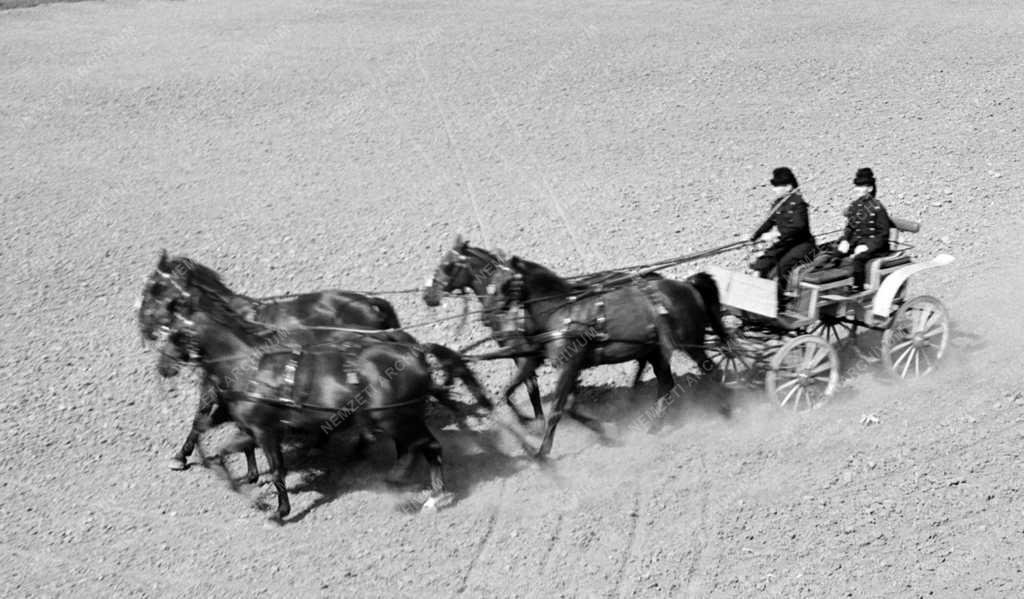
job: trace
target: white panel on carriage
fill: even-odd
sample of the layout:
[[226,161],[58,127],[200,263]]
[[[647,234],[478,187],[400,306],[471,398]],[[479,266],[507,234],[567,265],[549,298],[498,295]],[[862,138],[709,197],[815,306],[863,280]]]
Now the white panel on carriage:
[[710,265],[706,270],[715,280],[719,290],[721,301],[723,305],[753,313],[771,318],[777,318],[777,283],[771,280]]
[[894,311],[893,301],[901,285],[908,280],[911,276],[928,269],[950,265],[954,260],[954,256],[947,254],[940,254],[931,260],[901,267],[889,274],[882,282],[872,301],[872,313],[879,318],[886,318]]

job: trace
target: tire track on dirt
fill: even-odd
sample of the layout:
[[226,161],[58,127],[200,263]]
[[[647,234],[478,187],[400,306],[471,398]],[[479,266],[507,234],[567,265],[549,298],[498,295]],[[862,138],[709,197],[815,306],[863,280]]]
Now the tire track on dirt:
[[[708,519],[708,501],[710,490],[704,484],[700,493],[700,504],[698,522],[696,528],[696,543],[692,560],[688,568],[684,579],[687,584],[687,592],[689,596],[698,597],[707,596],[711,590],[704,591],[700,580],[695,578],[702,563],[708,546],[708,536],[706,530]],[[698,460],[700,467],[700,480],[707,480],[707,470],[704,450],[698,444]]]
[[633,493],[632,511],[626,516],[631,520],[625,549],[623,553],[622,560],[616,572],[616,581],[614,595],[618,597],[624,596],[624,592],[623,584],[625,580],[626,571],[633,556],[636,542],[639,525],[640,514],[639,510],[640,506],[639,491]]
[[[470,578],[479,562],[481,557],[487,549],[488,543],[495,530],[497,521],[501,513],[501,505],[500,500],[488,517],[486,528],[475,548],[474,552],[456,590],[456,595],[460,595],[467,591]],[[503,480],[498,493],[499,499],[504,496],[506,481]]]

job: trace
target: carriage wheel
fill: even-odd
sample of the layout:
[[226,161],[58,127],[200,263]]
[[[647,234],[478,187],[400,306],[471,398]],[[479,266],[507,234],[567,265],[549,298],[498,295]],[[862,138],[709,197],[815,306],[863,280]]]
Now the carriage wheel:
[[835,392],[839,382],[839,358],[835,348],[819,335],[802,335],[786,342],[771,359],[769,371],[766,376],[766,388],[770,397],[782,406],[798,410],[810,408],[825,400]]
[[738,338],[734,337],[728,348],[718,344],[712,345],[706,348],[706,353],[717,369],[716,381],[731,386],[742,386],[748,384],[757,361],[750,349],[745,346]]
[[945,353],[949,336],[949,320],[947,311],[940,301],[930,296],[918,296],[904,303],[897,311],[890,325],[883,334],[881,342],[881,355],[883,364],[893,375],[903,379],[917,378],[932,371]]
[[743,332],[743,317],[727,311],[722,316],[722,323],[730,337],[728,344],[723,344],[721,340],[716,336],[709,337],[705,350],[708,357],[717,369],[715,380],[729,386],[745,386],[750,384],[752,379],[755,375],[754,370],[757,365],[761,347],[757,341],[747,338]]
[[831,344],[835,344],[845,340],[850,339],[856,336],[856,325],[848,322],[831,317],[826,316],[822,316],[818,322],[808,330],[809,334],[816,335],[821,337]]

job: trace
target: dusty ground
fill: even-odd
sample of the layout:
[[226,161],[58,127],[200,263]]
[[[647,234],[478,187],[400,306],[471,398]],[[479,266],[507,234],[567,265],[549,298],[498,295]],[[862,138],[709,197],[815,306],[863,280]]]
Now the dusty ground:
[[[813,597],[1019,596],[1024,590],[1024,519],[1018,451],[1022,441],[1020,270],[1024,76],[1018,66],[1024,9],[1018,2],[925,2],[895,10],[888,2],[650,3],[229,1],[64,3],[0,12],[0,162],[3,375],[0,504],[0,595],[317,595]],[[872,165],[891,213],[923,220],[917,255],[948,251],[959,258],[953,267],[920,277],[914,290],[942,297],[954,316],[955,336],[946,367],[926,380],[897,387],[859,370],[844,381],[846,391],[827,407],[804,414],[781,413],[757,398],[744,398],[730,422],[688,407],[674,426],[655,437],[628,432],[635,411],[605,409],[623,432],[624,447],[602,447],[580,426],[562,425],[550,469],[533,466],[496,426],[441,431],[458,504],[433,516],[408,516],[380,481],[393,456],[384,445],[363,462],[346,461],[349,441],[339,439],[328,458],[291,474],[294,515],[284,528],[264,528],[264,517],[202,469],[170,473],[164,463],[182,437],[194,397],[184,380],[176,387],[156,381],[153,355],[140,348],[131,308],[161,246],[216,267],[241,291],[269,294],[325,287],[393,290],[422,282],[456,233],[542,261],[567,274],[675,255],[748,235],[768,200],[758,186],[780,164],[791,165],[804,184],[818,231],[837,226],[855,168]],[[480,332],[446,323],[416,330],[421,337],[460,346]],[[431,313],[414,297],[395,298],[405,323],[458,313],[457,302]],[[628,369],[602,368],[587,376],[589,384],[626,384]],[[494,389],[508,373],[507,365],[480,370]]]

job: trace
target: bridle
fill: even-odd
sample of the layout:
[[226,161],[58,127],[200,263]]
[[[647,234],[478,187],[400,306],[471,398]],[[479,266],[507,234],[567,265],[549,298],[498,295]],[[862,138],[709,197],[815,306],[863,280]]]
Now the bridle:
[[[452,248],[449,255],[454,256],[454,260],[451,264],[450,273],[446,273],[443,268],[439,268],[427,282],[427,287],[439,286],[444,293],[463,293],[466,287],[473,288],[472,282],[485,277],[492,279],[494,274],[500,270],[510,270],[501,257],[492,254],[481,248],[472,247],[467,244],[459,248]],[[456,289],[451,287],[452,282],[464,273],[468,274],[470,281]],[[482,272],[474,274],[469,263],[475,258],[483,263]]]

